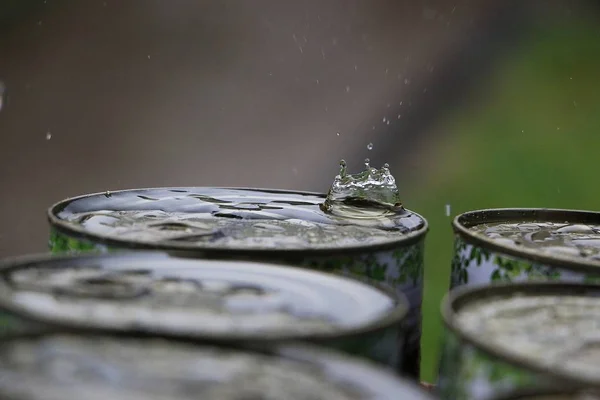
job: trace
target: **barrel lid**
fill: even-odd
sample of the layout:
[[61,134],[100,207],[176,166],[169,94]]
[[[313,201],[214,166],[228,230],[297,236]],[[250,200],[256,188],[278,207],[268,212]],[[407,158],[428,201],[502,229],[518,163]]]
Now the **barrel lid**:
[[407,300],[402,295],[349,278],[305,269],[262,263],[235,261],[204,260],[158,252],[133,252],[101,255],[51,257],[45,256],[18,258],[0,263],[0,306],[25,317],[55,325],[74,326],[79,328],[129,332],[135,331],[220,340],[261,340],[307,338],[327,338],[367,331],[399,323],[407,313]]
[[[519,223],[524,224],[549,223],[561,225],[576,224],[584,224],[600,227],[600,212],[580,210],[540,208],[500,208],[469,211],[455,217],[452,223],[453,230],[463,241],[498,253],[533,261],[545,265],[587,273],[598,273],[600,265],[600,255],[591,257],[587,255],[586,249],[573,245],[572,251],[548,252],[526,246],[518,245],[507,240],[500,240],[486,236],[472,228],[502,223],[507,224]],[[596,243],[600,242],[600,234],[594,233]],[[599,244],[594,244],[593,248],[598,248]]]
[[600,337],[596,329],[600,324],[600,285],[568,282],[534,282],[497,283],[492,285],[471,285],[454,289],[442,301],[442,316],[447,327],[459,337],[461,341],[472,345],[494,360],[551,377],[563,387],[600,387]]
[[404,399],[427,400],[432,398],[415,385],[397,377],[366,362],[350,358],[327,350],[299,345],[278,346],[269,348],[229,347],[202,345],[152,338],[118,337],[92,334],[80,335],[63,332],[54,334],[23,336],[4,339],[0,344],[0,397],[34,400],[104,399],[151,400],[183,399],[232,400],[255,398],[266,399],[312,400],[317,399],[346,400],[379,400]]
[[263,189],[194,187],[125,190],[93,194],[67,199],[56,204],[49,209],[48,216],[52,227],[65,234],[120,248],[138,248],[168,250],[174,249],[229,253],[236,252],[286,253],[352,252],[397,247],[399,243],[405,244],[416,241],[427,232],[427,223],[420,215],[407,210],[397,214],[375,209],[349,217],[324,212],[320,206],[325,200],[325,194]]

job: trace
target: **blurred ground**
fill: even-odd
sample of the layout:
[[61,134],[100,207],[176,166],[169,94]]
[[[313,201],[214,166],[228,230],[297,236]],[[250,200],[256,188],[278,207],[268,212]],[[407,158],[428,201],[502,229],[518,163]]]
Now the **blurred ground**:
[[76,194],[133,187],[192,185],[246,186],[325,191],[336,173],[338,160],[344,157],[355,172],[369,156],[377,166],[388,161],[405,194],[405,204],[426,216],[432,225],[427,244],[424,355],[424,378],[432,378],[439,341],[439,302],[446,289],[452,239],[444,206],[450,203],[453,214],[470,209],[499,206],[557,206],[593,209],[598,195],[594,177],[600,123],[598,79],[600,52],[597,7],[574,1],[498,2],[490,1],[407,1],[327,0],[292,1],[91,0],[4,0],[0,5],[0,78],[7,88],[0,113],[0,214],[5,225],[0,231],[0,257],[45,250],[47,235],[45,209],[53,202]]

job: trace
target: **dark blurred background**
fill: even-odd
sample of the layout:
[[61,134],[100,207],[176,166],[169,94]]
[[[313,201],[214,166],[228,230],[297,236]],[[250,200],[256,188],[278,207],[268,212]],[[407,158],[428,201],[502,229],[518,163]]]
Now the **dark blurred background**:
[[241,0],[0,0],[0,217],[0,257],[47,250],[46,208],[52,203],[73,195],[124,188],[186,185],[245,186],[327,191],[342,157],[356,173],[367,156],[377,168],[387,161],[400,186],[406,206],[424,215],[432,224],[427,244],[423,377],[433,380],[440,334],[439,302],[447,287],[452,245],[450,217],[466,210],[490,207],[560,207],[597,209],[600,192],[596,177],[600,139],[600,8],[597,1],[543,1]]

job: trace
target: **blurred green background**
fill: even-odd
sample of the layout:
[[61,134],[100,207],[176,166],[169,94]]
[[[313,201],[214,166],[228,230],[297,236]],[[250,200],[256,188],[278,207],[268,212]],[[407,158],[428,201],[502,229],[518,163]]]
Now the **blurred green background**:
[[441,327],[439,316],[440,302],[449,285],[449,268],[452,251],[451,219],[445,215],[445,204],[450,204],[452,217],[468,210],[499,207],[547,207],[598,210],[600,205],[597,178],[600,142],[600,27],[596,20],[580,20],[575,23],[534,27],[510,54],[494,66],[492,73],[473,90],[471,105],[452,112],[436,122],[445,133],[445,137],[432,141],[424,156],[432,161],[430,171],[419,180],[418,187],[405,197],[430,221],[431,227],[426,246],[426,284],[424,301],[423,376],[426,380],[434,380]]

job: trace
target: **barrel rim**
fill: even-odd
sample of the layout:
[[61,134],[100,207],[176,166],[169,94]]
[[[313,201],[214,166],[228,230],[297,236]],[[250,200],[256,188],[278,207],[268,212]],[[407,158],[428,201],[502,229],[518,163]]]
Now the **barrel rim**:
[[[491,400],[536,400],[540,396],[576,396],[589,394],[600,399],[600,386],[596,387],[583,386],[581,387],[578,386],[566,387],[559,385],[553,385],[549,387],[539,388],[527,388],[516,390],[495,397]],[[588,397],[576,397],[572,400],[584,400]]]
[[[431,394],[423,390],[414,382],[406,378],[395,374],[383,367],[369,360],[350,356],[342,352],[329,348],[325,348],[302,342],[291,342],[265,345],[257,343],[237,342],[228,343],[206,342],[198,343],[197,341],[184,338],[176,339],[168,336],[158,335],[147,336],[134,333],[126,333],[86,332],[84,336],[81,331],[74,329],[57,330],[33,332],[15,333],[3,337],[2,344],[13,341],[42,339],[46,337],[67,336],[82,337],[86,338],[93,337],[109,338],[117,340],[121,339],[150,340],[156,340],[174,344],[192,345],[207,348],[218,348],[235,352],[245,353],[270,357],[280,357],[291,362],[324,364],[328,362],[360,367],[373,375],[384,379],[395,386],[395,394],[397,389],[405,389],[419,395],[418,400],[436,400]],[[383,400],[390,398],[387,393],[379,393],[375,399]],[[361,386],[362,380],[352,382]]]
[[202,341],[228,342],[243,341],[255,343],[302,341],[312,343],[351,339],[365,335],[374,334],[396,327],[404,333],[406,326],[406,321],[410,311],[410,306],[406,295],[397,292],[387,285],[356,275],[341,273],[327,273],[310,269],[266,262],[231,260],[206,260],[193,258],[186,254],[182,257],[174,252],[142,251],[138,252],[119,252],[108,254],[64,254],[58,255],[47,253],[13,257],[0,260],[0,278],[4,279],[5,274],[16,269],[44,265],[59,268],[65,263],[72,265],[100,260],[112,259],[114,263],[121,259],[163,256],[175,259],[189,259],[200,264],[206,261],[239,264],[265,265],[271,267],[282,268],[304,274],[317,276],[322,275],[330,278],[353,281],[370,287],[391,298],[395,302],[395,307],[371,322],[354,327],[337,329],[333,332],[299,333],[257,332],[252,334],[236,332],[229,332],[225,334],[194,334],[186,332],[172,332],[167,325],[158,329],[137,326],[119,327],[99,326],[93,323],[67,319],[61,320],[16,304],[0,292],[0,310],[4,310],[28,321],[65,329],[72,327],[80,331],[113,333],[114,332],[135,332],[141,335],[163,335],[175,338]]
[[[120,239],[104,234],[95,234],[59,218],[57,214],[72,202],[106,194],[106,192],[96,192],[67,198],[53,204],[47,211],[47,218],[52,228],[68,236],[111,247],[140,250],[158,250],[167,251],[171,250],[186,251],[196,254],[200,257],[209,258],[259,257],[276,258],[286,257],[303,259],[307,257],[330,256],[342,256],[350,254],[391,250],[415,244],[424,238],[429,229],[428,221],[421,215],[411,210],[408,210],[423,221],[423,226],[417,230],[404,234],[397,239],[388,242],[377,244],[324,248],[290,249],[270,249],[199,247],[190,244],[180,243],[174,244],[146,243]],[[139,188],[110,191],[111,194],[138,191],[196,189],[194,190],[211,189],[258,191],[285,194],[311,195],[325,198],[327,194],[315,192],[264,188],[202,186],[190,187],[165,187]]]
[[452,220],[452,226],[454,233],[467,243],[487,249],[494,252],[562,269],[588,273],[600,273],[600,261],[595,262],[590,259],[565,255],[552,255],[544,254],[535,250],[523,248],[521,249],[502,244],[492,239],[476,233],[468,228],[482,223],[519,221],[558,222],[568,221],[578,223],[595,223],[600,225],[600,212],[584,210],[547,208],[498,208],[494,209],[485,209],[469,211],[458,215]]
[[600,285],[588,283],[537,281],[521,282],[463,285],[449,291],[444,297],[441,304],[441,314],[443,323],[446,329],[456,336],[464,344],[470,345],[491,358],[508,364],[517,368],[521,368],[554,379],[563,387],[600,387],[600,379],[588,379],[566,370],[561,371],[554,368],[550,369],[546,366],[540,365],[526,357],[507,354],[499,347],[490,344],[481,338],[468,332],[459,326],[455,320],[456,311],[463,305],[482,298],[492,298],[497,296],[518,294],[523,295],[533,295],[562,293],[569,295],[575,295],[588,294],[592,292],[600,295]]

